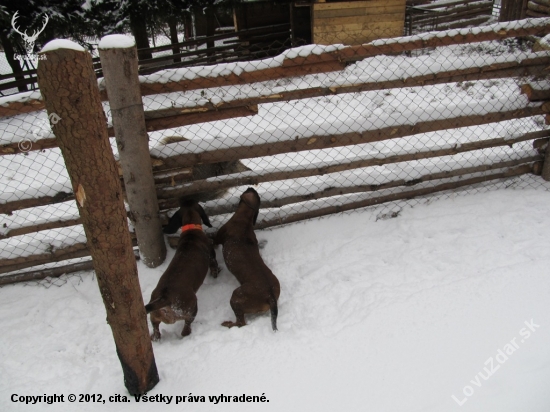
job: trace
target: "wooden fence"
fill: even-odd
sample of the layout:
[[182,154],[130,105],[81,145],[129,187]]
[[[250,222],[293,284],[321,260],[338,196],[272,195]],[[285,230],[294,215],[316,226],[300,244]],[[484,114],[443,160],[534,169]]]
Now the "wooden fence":
[[425,31],[440,30],[444,30],[474,26],[487,22],[492,16],[494,4],[492,0],[456,0],[452,1],[444,0],[434,2],[429,4],[411,5],[407,7],[405,30],[407,34],[419,33]]
[[[289,48],[304,43],[299,39],[291,39],[290,24],[275,25],[202,37],[178,43],[144,49],[139,49],[140,52],[159,53],[170,51],[172,53],[152,58],[139,60],[139,74],[147,74],[170,68],[189,67],[208,64],[213,64],[260,59],[279,54]],[[10,90],[20,88],[31,90],[37,89],[36,69],[27,68],[22,73],[0,75],[0,96]],[[95,72],[98,78],[103,78],[99,56],[93,59]],[[214,46],[217,41],[218,45]]]
[[[421,148],[408,153],[390,152],[381,156],[348,156],[329,162],[308,162],[292,167],[273,167],[208,178],[193,179],[194,168],[201,165],[261,158],[342,148],[354,148],[367,143],[394,142],[433,132],[511,121],[550,113],[550,102],[543,83],[533,83],[509,98],[521,101],[520,92],[531,98],[509,110],[496,108],[479,113],[456,115],[452,111],[435,119],[421,118],[413,122],[405,118],[382,127],[336,133],[304,133],[289,138],[256,140],[251,143],[216,139],[203,143],[195,139],[166,145],[175,149],[171,155],[153,152],[153,174],[159,206],[163,214],[177,206],[178,197],[229,188],[344,173],[361,169],[407,162],[412,169],[418,160],[448,157],[451,166],[409,178],[397,178],[359,184],[315,188],[315,184],[306,191],[288,191],[276,194],[263,201],[262,209],[269,210],[325,199],[339,200],[296,211],[263,215],[256,228],[265,228],[352,209],[403,199],[407,199],[529,173],[540,174],[543,169],[544,149],[550,135],[546,127],[510,135],[498,135],[463,143]],[[144,111],[143,119],[148,132],[242,117],[259,116],[261,105],[331,96],[352,96],[356,93],[469,82],[480,80],[546,76],[550,61],[549,52],[532,53],[520,61],[516,58],[491,60],[484,64],[463,65],[446,69],[418,68],[418,74],[406,78],[401,74],[385,79],[356,78],[327,85],[271,90],[272,83],[257,83],[342,71],[346,66],[365,59],[399,55],[422,48],[466,44],[524,36],[544,35],[550,32],[550,23],[546,18],[490,26],[472,31],[464,29],[429,35],[375,41],[366,45],[327,49],[322,52],[288,54],[283,58],[262,62],[253,70],[244,65],[230,72],[215,68],[206,74],[199,70],[195,72],[169,71],[141,79],[139,94],[144,97],[170,93],[187,93],[231,86],[254,85],[258,88],[221,101],[190,101],[183,106]],[[40,272],[9,273],[35,266],[90,255],[86,243],[76,243],[53,251],[0,260],[0,285],[64,273],[82,269],[82,262]],[[468,165],[452,165],[453,156],[494,148],[509,147],[531,141],[540,152]],[[47,195],[0,203],[0,213],[10,214],[24,209],[75,201],[75,194],[64,190],[55,195]],[[79,225],[81,221],[78,216],[70,216],[40,223],[10,227],[1,237],[6,241],[27,234]],[[19,116],[45,109],[43,101],[35,95],[0,104],[0,116]],[[210,216],[224,215],[234,210],[235,198],[209,203],[206,208]],[[33,141],[31,151],[50,150],[58,145],[54,137]],[[0,146],[0,156],[21,155],[25,151],[15,142]],[[346,195],[367,193],[373,196],[346,198]],[[101,99],[107,100],[104,85],[100,83]],[[258,131],[264,137],[273,133]],[[108,129],[109,135],[114,136],[114,129]]]

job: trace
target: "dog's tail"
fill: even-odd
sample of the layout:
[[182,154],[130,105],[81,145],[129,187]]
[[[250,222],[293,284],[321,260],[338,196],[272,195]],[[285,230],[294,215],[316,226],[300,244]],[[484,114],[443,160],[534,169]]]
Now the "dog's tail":
[[169,305],[170,302],[165,297],[161,297],[144,306],[147,314],[148,314],[153,311],[157,310]]
[[270,293],[269,300],[268,300],[270,308],[271,316],[271,320],[273,331],[278,331],[277,327],[276,323],[277,323],[278,310],[277,301],[273,292],[272,290]]

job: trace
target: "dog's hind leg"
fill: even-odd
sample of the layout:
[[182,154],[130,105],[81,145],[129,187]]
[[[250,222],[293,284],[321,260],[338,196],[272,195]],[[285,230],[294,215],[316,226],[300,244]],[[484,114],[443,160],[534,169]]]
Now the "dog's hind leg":
[[183,330],[182,328],[181,336],[184,337],[190,335],[192,331],[191,328],[191,324],[194,320],[197,314],[198,310],[198,308],[196,300],[195,299],[194,305],[194,309],[192,310],[192,314],[188,315],[185,319],[185,324]]
[[181,336],[184,337],[190,335],[192,331],[191,326],[191,324],[194,320],[194,318],[190,319],[192,320],[186,320],[185,323],[184,327],[181,333]]
[[230,300],[230,304],[235,314],[236,318],[235,322],[229,321],[225,321],[220,325],[230,328],[236,326],[241,327],[246,325],[244,314],[244,304],[246,300],[245,294],[243,292],[242,287],[238,287],[240,288],[235,289]]

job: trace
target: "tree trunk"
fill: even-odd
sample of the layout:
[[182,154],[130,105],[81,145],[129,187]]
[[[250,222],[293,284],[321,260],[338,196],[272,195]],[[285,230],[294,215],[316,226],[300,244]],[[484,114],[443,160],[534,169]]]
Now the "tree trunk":
[[[11,68],[15,78],[17,81],[24,80],[23,71],[21,67],[20,62],[14,58],[16,51],[12,43],[8,37],[4,34],[0,34],[0,41],[3,47],[5,53],[6,59]],[[19,92],[24,92],[28,90],[27,85],[22,84],[22,85],[17,86]]]
[[[174,45],[178,43],[177,22],[174,16],[170,16],[168,19],[168,23],[169,27],[171,43]],[[174,46],[172,49],[173,54],[175,55],[180,53],[180,50],[178,46]],[[181,62],[181,58],[176,56],[173,60],[174,63]]]
[[[208,7],[206,10],[206,34],[207,38],[215,35],[216,24],[216,20],[213,7]],[[215,43],[212,39],[207,42],[207,50],[210,50],[215,47]],[[208,51],[207,56],[211,56],[215,53],[212,51]]]
[[91,57],[88,52],[78,50],[78,45],[74,44],[77,49],[56,49],[44,53],[46,59],[39,61],[38,80],[48,114],[56,113],[60,119],[52,128],[61,149],[72,184],[98,281],[99,287],[107,313],[107,321],[112,330],[117,353],[123,369],[125,386],[131,394],[141,394],[153,388],[159,379],[147,325],[145,309],[141,293],[123,199],[123,194],[116,164],[107,135],[106,120],[101,103],[96,77],[93,70]]
[[106,84],[123,175],[127,198],[130,209],[130,217],[134,225],[143,262],[149,267],[156,267],[163,263],[166,256],[166,249],[161,225],[149,151],[149,138],[146,130],[144,112],[140,91],[137,54],[136,48],[134,46],[127,48],[100,49],[100,57]]
[[[145,17],[139,14],[130,14],[130,26],[133,37],[134,36],[137,48],[140,49],[145,49],[150,48],[149,40],[148,37],[147,26]],[[150,59],[152,58],[152,53],[148,51],[139,51],[139,60]]]

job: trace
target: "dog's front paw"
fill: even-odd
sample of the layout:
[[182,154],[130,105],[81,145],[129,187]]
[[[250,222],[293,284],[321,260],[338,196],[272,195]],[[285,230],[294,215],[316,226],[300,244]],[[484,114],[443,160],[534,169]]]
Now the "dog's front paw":
[[157,342],[160,341],[161,336],[160,333],[155,333],[151,334],[151,339],[153,342]]
[[217,266],[216,268],[210,268],[210,272],[212,277],[215,278],[217,278],[219,273],[221,272],[221,268],[220,270]]

